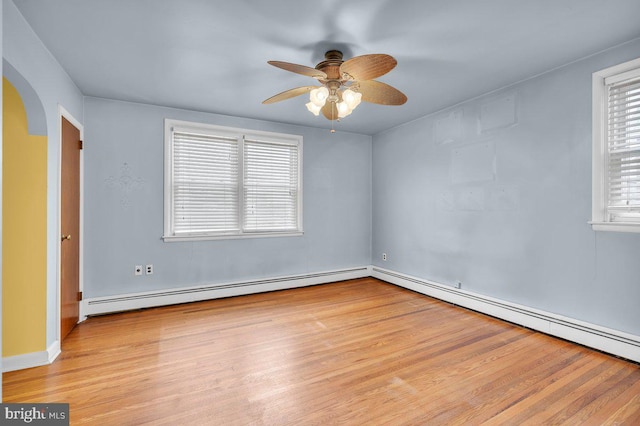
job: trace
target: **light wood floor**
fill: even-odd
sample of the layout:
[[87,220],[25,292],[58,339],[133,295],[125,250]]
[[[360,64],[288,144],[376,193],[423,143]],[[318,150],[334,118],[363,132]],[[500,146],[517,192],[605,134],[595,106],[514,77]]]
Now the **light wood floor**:
[[640,424],[640,369],[639,365],[475,313],[370,278],[326,285],[96,317],[79,325],[64,342],[64,352],[52,365],[4,374],[4,402],[70,402],[71,424],[120,425],[162,424],[181,425],[307,425],[352,424],[358,425],[523,424]]

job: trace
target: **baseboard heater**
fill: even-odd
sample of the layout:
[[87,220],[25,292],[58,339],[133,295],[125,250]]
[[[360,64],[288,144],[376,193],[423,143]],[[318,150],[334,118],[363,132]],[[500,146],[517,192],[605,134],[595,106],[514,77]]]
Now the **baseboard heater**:
[[189,287],[137,293],[91,298],[84,300],[81,305],[81,321],[90,316],[144,308],[206,300],[211,299],[293,288],[327,283],[370,276],[370,267],[361,267],[314,273],[263,279]]
[[636,362],[640,362],[640,337],[620,331],[547,312],[467,291],[439,283],[418,278],[377,267],[371,267],[371,273],[372,277],[463,307],[554,336],[561,338]]

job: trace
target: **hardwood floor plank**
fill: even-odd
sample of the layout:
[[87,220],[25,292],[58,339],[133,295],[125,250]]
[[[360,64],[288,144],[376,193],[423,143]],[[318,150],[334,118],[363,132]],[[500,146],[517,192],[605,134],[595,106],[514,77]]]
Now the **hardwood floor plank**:
[[442,424],[636,424],[640,418],[640,369],[638,365],[414,293],[370,278],[310,287],[94,317],[79,325],[67,338],[63,354],[52,365],[3,374],[3,402],[70,402],[72,424],[86,425],[213,425]]
[[[634,380],[630,374],[629,379],[633,384],[625,389],[614,386],[611,389],[612,393],[605,398],[596,400],[596,404],[586,413],[582,413],[582,417],[586,418],[594,424],[625,424],[627,416],[640,412],[640,383]],[[610,404],[616,399],[627,401],[623,406],[618,408],[615,404]]]
[[[586,355],[566,368],[561,377],[555,376],[550,376],[537,387],[531,389],[531,392],[510,404],[501,411],[486,422],[487,425],[497,425],[510,423],[517,424],[522,424],[525,420],[530,418],[544,407],[570,393],[578,386],[585,381],[589,381],[590,377],[597,374],[599,370],[594,370],[595,362],[592,357]],[[606,368],[606,363],[600,363],[602,368]]]
[[637,393],[624,405],[619,409],[608,419],[602,425],[636,425],[640,424],[640,392],[636,390]]
[[[554,416],[548,420],[552,423],[559,423],[559,420],[569,423],[582,423],[592,417],[594,413],[599,412],[602,407],[607,405],[608,400],[613,399],[620,393],[621,393],[634,381],[633,372],[621,367],[620,369],[611,369],[613,374],[607,377],[603,375],[602,380],[598,384],[566,406]],[[606,394],[610,394],[609,398]]]

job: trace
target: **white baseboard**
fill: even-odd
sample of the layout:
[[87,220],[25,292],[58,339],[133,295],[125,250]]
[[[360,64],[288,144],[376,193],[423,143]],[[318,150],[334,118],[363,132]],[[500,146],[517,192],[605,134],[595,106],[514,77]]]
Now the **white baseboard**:
[[44,351],[35,352],[13,356],[3,357],[2,362],[2,371],[7,372],[25,369],[45,365],[51,364],[57,357],[61,353],[59,341],[56,341]]
[[371,276],[396,285],[451,303],[486,314],[554,336],[637,362],[640,362],[640,337],[616,330],[610,329],[578,320],[497,299],[434,282],[377,267],[371,266]]
[[53,363],[57,357],[61,354],[61,348],[60,341],[56,340],[47,350],[48,358],[48,364]]
[[238,282],[179,288],[175,288],[157,291],[136,293],[84,299],[81,303],[81,321],[92,315],[97,315],[129,310],[191,302],[279,290],[327,283],[351,279],[367,277],[371,275],[369,266],[308,274]]

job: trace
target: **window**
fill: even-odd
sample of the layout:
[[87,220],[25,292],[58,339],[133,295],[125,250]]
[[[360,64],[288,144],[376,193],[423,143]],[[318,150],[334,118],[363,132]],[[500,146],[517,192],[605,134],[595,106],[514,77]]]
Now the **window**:
[[593,74],[593,199],[592,226],[594,230],[640,232],[640,58]]
[[165,119],[165,241],[266,236],[297,235],[302,233],[302,136],[253,131]]

